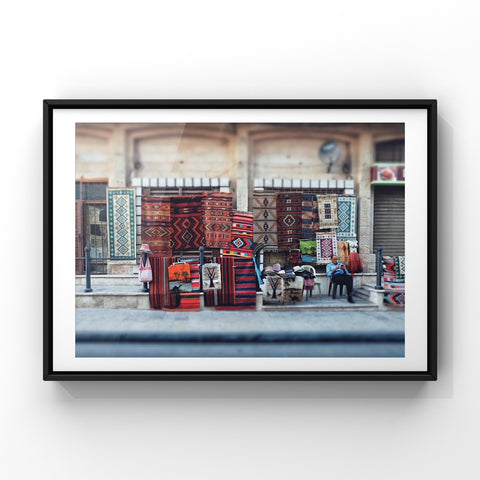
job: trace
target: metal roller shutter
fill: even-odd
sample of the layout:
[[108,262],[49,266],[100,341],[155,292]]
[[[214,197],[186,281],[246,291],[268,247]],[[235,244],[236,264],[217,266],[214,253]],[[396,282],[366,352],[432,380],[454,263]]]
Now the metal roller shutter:
[[383,246],[383,255],[393,256],[398,255],[405,255],[405,192],[403,186],[376,186],[374,192],[374,221],[373,244],[375,251],[378,246]]

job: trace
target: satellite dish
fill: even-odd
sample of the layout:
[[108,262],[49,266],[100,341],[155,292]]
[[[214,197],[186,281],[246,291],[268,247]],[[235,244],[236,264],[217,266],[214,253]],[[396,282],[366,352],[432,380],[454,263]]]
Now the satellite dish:
[[336,142],[330,141],[326,141],[319,149],[319,156],[322,162],[327,165],[327,173],[330,173],[332,167],[334,163],[335,163],[339,160],[341,152],[340,146]]

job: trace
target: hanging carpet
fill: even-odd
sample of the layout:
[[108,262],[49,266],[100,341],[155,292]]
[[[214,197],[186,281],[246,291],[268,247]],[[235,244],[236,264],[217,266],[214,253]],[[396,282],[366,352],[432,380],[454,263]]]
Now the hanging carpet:
[[256,274],[253,259],[235,258],[235,305],[236,309],[256,309]]
[[316,237],[316,233],[319,229],[318,202],[317,196],[313,194],[302,194],[302,224],[301,239],[307,239],[314,240]]
[[175,308],[174,299],[169,287],[169,280],[168,267],[173,263],[173,259],[171,257],[149,256],[152,268],[152,282],[150,282],[149,291],[150,305],[152,309]]
[[337,238],[335,233],[322,233],[318,232],[316,236],[317,236],[317,264],[327,264],[331,262],[331,255],[337,255]]
[[299,248],[299,241],[301,237],[302,227],[302,193],[279,193],[277,197],[277,220],[278,242],[279,250],[285,250],[291,248]]
[[141,214],[142,218],[141,233],[141,239],[142,243],[147,244],[155,255],[166,256],[172,256],[171,241],[170,204],[170,199],[167,197],[159,197],[143,196],[141,202]]
[[317,195],[318,206],[319,224],[319,229],[333,228],[338,228],[337,203],[337,195]]
[[277,223],[277,206],[276,195],[273,193],[260,195],[254,194],[253,201],[253,219],[254,223],[253,230],[254,235],[252,240],[256,243],[262,243],[265,245],[264,249],[265,251],[278,249]]
[[109,256],[113,259],[134,259],[136,255],[136,236],[135,213],[135,189],[123,188],[124,189],[112,188],[107,189],[108,234]]
[[203,222],[205,234],[205,243],[206,247],[217,248],[229,248],[231,239],[231,229],[232,193],[210,192],[205,192],[202,197],[202,208]]
[[357,196],[351,195],[339,195],[337,198],[337,206],[338,226],[337,235],[343,239],[356,239],[357,207]]
[[186,196],[170,197],[171,207],[171,224],[172,246],[172,250],[195,250],[205,245],[205,238],[203,222],[202,207],[202,196],[195,196]]
[[245,258],[253,258],[253,213],[234,210],[232,212],[232,221],[231,240],[229,248],[223,250],[223,256],[231,256]]

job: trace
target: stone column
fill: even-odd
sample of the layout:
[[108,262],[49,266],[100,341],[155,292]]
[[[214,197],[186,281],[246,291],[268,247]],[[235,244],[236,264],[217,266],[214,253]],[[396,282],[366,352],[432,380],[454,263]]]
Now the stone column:
[[109,163],[109,187],[127,187],[127,148],[125,134],[125,127],[122,125],[113,125],[113,131],[112,138],[110,142]]
[[365,272],[373,272],[376,270],[375,259],[375,252],[372,251],[373,239],[373,214],[372,193],[370,181],[370,170],[375,158],[375,154],[373,137],[370,131],[359,135],[358,148],[358,182],[359,214],[358,218],[359,224],[358,232],[359,236],[359,252],[361,257]]
[[249,164],[249,149],[248,126],[242,125],[238,125],[236,145],[236,187],[237,209],[243,211],[248,211],[249,185],[250,185]]
[[[125,126],[121,125],[113,125],[113,132],[109,147],[109,181],[108,186],[121,188],[128,187],[127,182],[127,147],[125,135]],[[107,260],[107,271],[109,275],[131,275],[138,271],[136,260]]]

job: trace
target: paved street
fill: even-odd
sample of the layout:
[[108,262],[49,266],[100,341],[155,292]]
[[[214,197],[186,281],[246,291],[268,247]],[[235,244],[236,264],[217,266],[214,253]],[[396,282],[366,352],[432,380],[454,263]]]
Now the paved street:
[[155,310],[77,308],[76,313],[76,356],[117,357],[169,357],[173,356],[188,357],[351,357],[389,357],[404,356],[404,311],[357,311],[350,309],[343,311],[317,311],[313,310],[291,311],[221,311],[207,310],[200,312],[170,312]]

